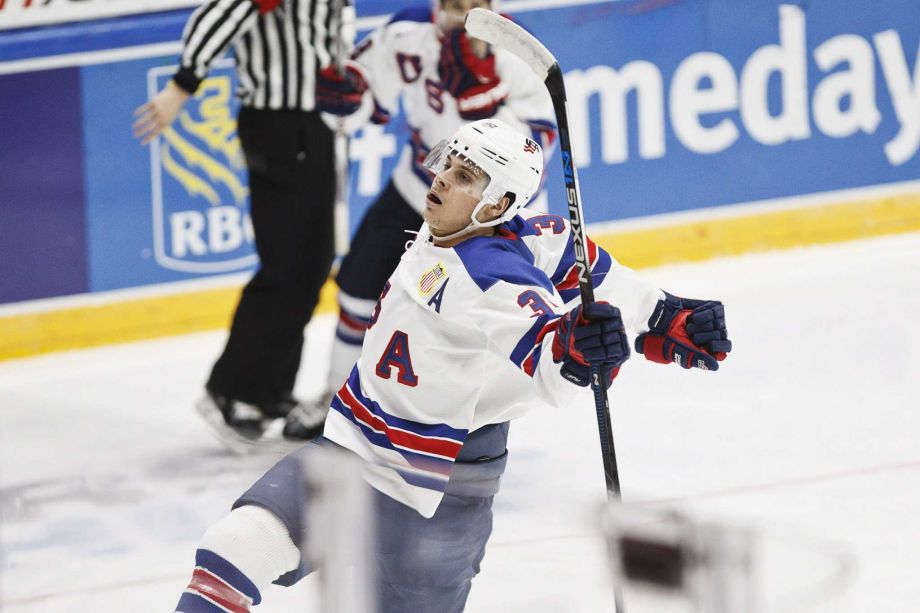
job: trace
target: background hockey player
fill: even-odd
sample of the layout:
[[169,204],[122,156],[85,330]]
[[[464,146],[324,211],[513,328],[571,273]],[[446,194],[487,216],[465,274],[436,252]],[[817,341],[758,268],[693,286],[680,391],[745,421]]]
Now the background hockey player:
[[474,7],[491,7],[488,0],[437,0],[433,3],[398,12],[388,23],[370,34],[357,47],[343,80],[331,66],[319,74],[317,95],[320,109],[339,115],[348,115],[350,125],[360,125],[367,121],[386,123],[402,104],[410,135],[389,182],[364,216],[336,278],[339,289],[340,314],[330,359],[327,391],[316,406],[302,405],[291,414],[284,432],[290,438],[312,438],[334,392],[340,387],[359,355],[365,331],[379,293],[404,252],[407,239],[422,225],[422,206],[432,178],[423,162],[431,146],[450,135],[465,122],[491,117],[502,120],[545,146],[555,138],[553,107],[544,86],[519,58],[501,49],[492,50],[482,41],[468,38],[462,27],[466,13]]
[[[332,401],[321,444],[343,447],[366,461],[365,479],[374,489],[379,611],[462,611],[492,527],[491,505],[507,461],[508,421],[536,408],[559,413],[590,407],[591,393],[572,393],[587,385],[590,365],[598,365],[608,386],[630,354],[629,337],[635,337],[635,348],[653,361],[714,370],[730,349],[721,302],[682,299],[665,293],[588,243],[597,302],[583,309],[578,300],[574,252],[568,222],[561,217],[521,210],[538,189],[544,164],[539,144],[496,120],[481,120],[460,128],[452,139],[435,146],[426,162],[437,175],[424,198],[424,224],[383,289],[370,321],[360,358]],[[308,571],[301,563],[300,544],[312,534],[301,518],[304,502],[296,451],[271,469],[235,503],[234,510],[205,533],[196,555],[196,571],[177,608],[186,613],[223,610],[244,611],[261,600],[260,590],[273,580],[288,585]],[[233,605],[218,610],[214,602]]]
[[301,358],[305,330],[333,263],[333,206],[335,194],[333,134],[320,115],[315,93],[317,67],[326,66],[333,70],[335,32],[349,49],[354,38],[354,13],[351,0],[306,0],[292,3],[279,0],[207,0],[190,16],[185,30],[179,69],[161,92],[136,110],[135,135],[145,143],[171,127],[189,97],[197,91],[214,61],[232,46],[236,60],[241,108],[238,118],[238,131],[247,166],[252,224],[260,267],[241,293],[224,350],[213,366],[197,409],[226,445],[244,453],[263,435],[267,422],[298,408],[301,415],[308,409],[292,395]]

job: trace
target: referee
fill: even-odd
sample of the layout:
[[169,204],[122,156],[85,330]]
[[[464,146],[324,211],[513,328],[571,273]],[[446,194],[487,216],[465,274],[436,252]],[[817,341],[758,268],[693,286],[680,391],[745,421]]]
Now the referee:
[[206,387],[206,394],[196,408],[231,448],[241,452],[262,436],[268,419],[284,416],[292,410],[315,413],[316,433],[320,432],[326,413],[296,400],[292,395],[304,340],[303,329],[310,319],[334,258],[333,217],[335,193],[334,135],[319,116],[315,89],[317,73],[333,71],[338,40],[347,52],[354,42],[354,10],[351,0],[208,0],[192,14],[184,30],[180,68],[162,91],[135,111],[134,134],[145,144],[169,127],[207,74],[212,63],[230,47],[234,50],[242,105],[238,118],[238,131],[248,168],[252,221],[260,267],[243,290],[224,351],[214,365]]

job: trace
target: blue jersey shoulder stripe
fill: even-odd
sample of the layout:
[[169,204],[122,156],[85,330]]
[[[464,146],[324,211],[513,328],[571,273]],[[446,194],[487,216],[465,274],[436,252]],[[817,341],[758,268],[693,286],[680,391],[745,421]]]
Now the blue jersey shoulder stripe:
[[536,232],[533,226],[526,221],[522,216],[518,215],[501,225],[501,227],[509,232],[521,237],[536,235]]
[[406,21],[424,23],[432,21],[432,12],[430,7],[424,6],[415,6],[406,8],[395,13],[387,24],[390,24],[401,21]]
[[560,216],[547,213],[538,213],[525,218],[520,215],[501,225],[501,229],[506,232],[514,234],[521,238],[531,236],[541,237],[546,233],[557,233],[562,232],[567,225],[567,221]]
[[513,363],[518,366],[523,368],[523,364],[525,360],[542,342],[542,338],[541,333],[547,325],[554,320],[558,319],[559,315],[555,314],[538,316],[531,328],[525,333],[512,351],[510,358]]
[[[597,287],[603,283],[612,266],[612,258],[605,250],[598,249],[598,258],[592,270],[592,279],[594,287]],[[556,289],[565,303],[567,303],[579,296],[581,290],[577,287],[567,289]],[[574,266],[574,256],[571,264]]]
[[554,285],[557,285],[565,279],[570,269],[574,266],[576,261],[573,242],[570,237],[566,244],[563,254],[556,269],[550,277]]
[[499,236],[484,236],[467,239],[454,247],[467,272],[481,291],[485,292],[501,280],[514,285],[542,287],[552,294],[553,285],[545,273],[534,266],[534,255],[521,240]]
[[595,287],[601,285],[612,267],[612,258],[607,252],[601,249],[598,249],[598,258],[592,269],[592,279]]

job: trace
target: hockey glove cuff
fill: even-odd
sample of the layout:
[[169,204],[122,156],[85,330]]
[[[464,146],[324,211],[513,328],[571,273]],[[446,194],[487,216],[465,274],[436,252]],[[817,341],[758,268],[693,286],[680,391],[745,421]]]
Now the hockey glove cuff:
[[619,371],[619,367],[629,358],[630,352],[628,341],[619,309],[605,302],[596,302],[588,305],[585,309],[580,305],[560,318],[553,344],[553,358],[556,363],[562,362],[561,375],[568,380],[584,388],[590,384],[590,370],[592,366],[600,367],[603,379],[608,388]]
[[457,97],[457,104],[458,112],[462,119],[471,121],[493,117],[508,96],[507,86],[501,80],[496,82],[470,88]]
[[704,370],[718,370],[720,361],[725,360],[733,345],[728,338],[725,322],[724,307],[721,302],[682,298],[666,293],[665,299],[658,302],[649,322],[650,331],[639,336],[635,343],[636,351],[645,355],[649,361],[666,364],[674,361],[686,369],[697,367]]

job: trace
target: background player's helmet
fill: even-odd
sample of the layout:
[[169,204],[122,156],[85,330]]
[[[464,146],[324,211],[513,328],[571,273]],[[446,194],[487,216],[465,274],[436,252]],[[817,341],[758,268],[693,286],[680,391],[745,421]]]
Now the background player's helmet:
[[[481,199],[471,214],[471,225],[467,230],[500,224],[513,218],[521,208],[529,202],[539,189],[544,165],[542,150],[540,145],[503,122],[495,119],[483,119],[464,125],[448,141],[442,141],[432,149],[424,163],[436,175],[442,170],[449,154],[453,154],[474,164],[488,175],[490,179]],[[507,194],[512,202],[499,218],[486,222],[477,221],[476,216],[483,207],[497,203]]]

